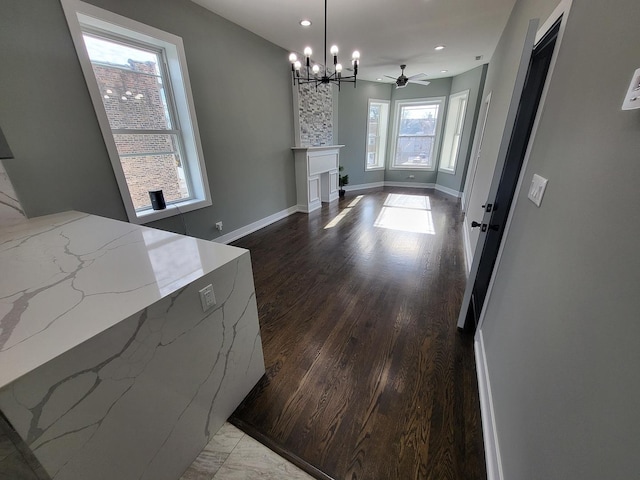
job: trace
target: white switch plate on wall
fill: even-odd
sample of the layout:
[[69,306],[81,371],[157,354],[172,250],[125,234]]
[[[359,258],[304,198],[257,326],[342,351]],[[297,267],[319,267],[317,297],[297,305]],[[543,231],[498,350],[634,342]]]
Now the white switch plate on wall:
[[536,174],[534,174],[530,188],[528,194],[528,198],[535,204],[536,204],[539,208],[548,182],[548,179],[542,177]]
[[628,110],[640,108],[640,67],[634,73],[626,95],[622,106],[622,110]]

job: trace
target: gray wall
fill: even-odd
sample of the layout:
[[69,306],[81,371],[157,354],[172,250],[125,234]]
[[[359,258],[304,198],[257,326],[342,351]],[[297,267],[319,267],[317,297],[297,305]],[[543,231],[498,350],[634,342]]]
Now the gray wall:
[[338,95],[338,144],[345,144],[340,153],[340,162],[344,169],[342,173],[349,175],[349,185],[357,185],[375,183],[384,181],[385,170],[365,171],[366,153],[366,139],[368,104],[368,99],[391,100],[391,85],[382,83],[363,81],[358,81],[356,88],[348,84],[341,87],[341,91]]
[[[205,238],[218,236],[213,224],[220,219],[225,223],[225,233],[294,205],[296,201],[293,157],[290,147],[294,145],[290,78],[285,51],[189,1],[161,0],[89,0],[95,5],[183,37],[200,132],[214,206],[185,214],[185,220],[190,234]],[[124,220],[126,216],[87,89],[59,2],[52,0],[0,0],[0,62],[3,72],[0,76],[0,122],[17,159],[6,163],[7,170],[28,217],[73,209]],[[174,217],[150,225],[183,232],[182,220]]]
[[[620,111],[624,95],[638,62],[640,4],[635,0],[613,2],[574,1],[527,168],[524,173],[525,187],[536,172],[550,180],[540,209],[526,199],[526,187],[520,193],[481,330],[486,349],[504,476],[508,480],[590,480],[639,478],[638,447],[640,440],[640,349],[637,342],[640,337],[640,255],[637,247],[640,230],[638,219],[640,164],[640,110]],[[485,90],[494,92],[485,146],[495,152],[506,113],[505,98],[509,98],[527,22],[532,16],[545,20],[555,5],[549,0],[519,0],[492,61]]]
[[458,192],[462,191],[469,163],[476,126],[481,103],[479,100],[484,87],[488,65],[486,64],[452,78],[450,95],[469,90],[469,94],[466,111],[463,129],[455,172],[454,174],[442,171],[438,171],[437,180],[437,184],[451,189]]

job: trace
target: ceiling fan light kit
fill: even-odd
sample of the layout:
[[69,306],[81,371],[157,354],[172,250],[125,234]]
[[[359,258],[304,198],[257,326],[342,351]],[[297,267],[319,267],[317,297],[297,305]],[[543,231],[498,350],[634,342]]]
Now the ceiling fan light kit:
[[324,14],[325,18],[324,31],[324,69],[321,76],[320,74],[322,67],[317,64],[311,65],[311,60],[312,50],[309,46],[304,49],[304,65],[306,68],[306,78],[300,73],[303,65],[298,58],[296,53],[291,53],[288,58],[291,63],[292,80],[294,86],[309,84],[313,84],[316,88],[321,84],[336,84],[340,90],[341,83],[353,83],[355,89],[356,83],[360,54],[357,50],[353,52],[352,57],[353,75],[347,76],[342,76],[343,67],[338,61],[338,54],[339,50],[337,46],[333,45],[330,50],[333,60],[334,72],[330,71],[327,65],[327,0],[324,3],[325,7]]

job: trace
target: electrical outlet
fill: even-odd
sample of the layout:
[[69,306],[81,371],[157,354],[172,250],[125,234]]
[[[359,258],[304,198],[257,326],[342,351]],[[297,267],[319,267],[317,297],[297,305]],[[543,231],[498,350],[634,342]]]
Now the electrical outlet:
[[223,229],[223,222],[221,221],[215,223],[215,228],[220,231],[224,230]]
[[213,289],[212,284],[210,284],[205,287],[199,291],[202,308],[204,313],[205,312],[216,304],[215,295]]
[[416,176],[412,174],[407,177],[410,179],[414,179],[415,177]]

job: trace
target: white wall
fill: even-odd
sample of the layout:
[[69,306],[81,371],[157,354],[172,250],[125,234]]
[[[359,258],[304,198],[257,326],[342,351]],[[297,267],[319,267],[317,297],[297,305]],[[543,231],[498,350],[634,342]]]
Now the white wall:
[[[636,0],[620,0],[613,2],[574,0],[523,183],[527,186],[536,172],[550,180],[540,209],[526,199],[526,187],[519,195],[481,330],[484,339],[504,478],[518,480],[590,480],[639,478],[638,448],[640,444],[640,267],[638,206],[640,202],[640,110],[621,112],[620,108],[633,71],[638,67],[640,3]],[[494,91],[484,151],[496,153],[518,57],[529,18],[540,17],[543,22],[555,5],[547,0],[518,0],[493,60],[485,92]]]

